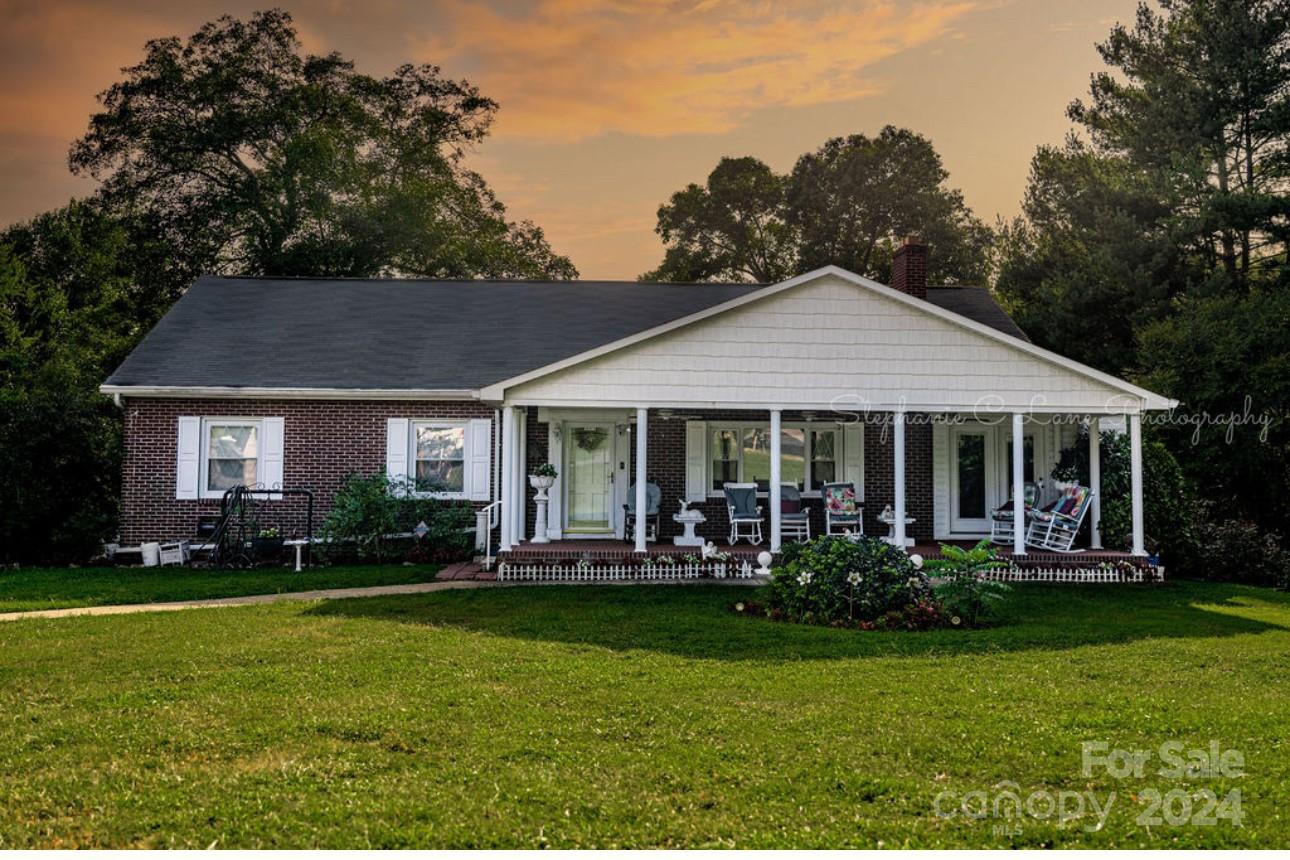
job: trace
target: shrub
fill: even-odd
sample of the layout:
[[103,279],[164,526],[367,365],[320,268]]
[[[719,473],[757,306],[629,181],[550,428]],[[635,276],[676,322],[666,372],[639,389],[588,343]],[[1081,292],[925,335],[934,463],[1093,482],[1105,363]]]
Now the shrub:
[[1201,515],[1196,524],[1196,550],[1181,571],[1187,575],[1212,580],[1284,587],[1290,586],[1290,553],[1284,548],[1279,534],[1262,530],[1256,523],[1246,519],[1221,517],[1213,505],[1202,505]]
[[1008,565],[999,559],[996,551],[987,538],[970,549],[947,545],[941,547],[943,558],[930,560],[926,564],[927,569],[938,576],[932,587],[951,623],[961,622],[976,627],[989,619],[997,605],[1011,589],[1007,584],[987,578],[988,572]]
[[767,589],[767,608],[769,616],[804,623],[843,625],[864,622],[872,624],[890,613],[904,613],[910,607],[930,601],[931,594],[927,577],[916,569],[904,551],[876,538],[863,537],[853,541],[844,537],[824,536],[803,544],[792,544],[785,548],[779,565],[773,569],[771,582]]
[[[1175,457],[1161,442],[1146,439],[1143,445],[1143,477],[1144,529],[1149,548],[1160,553],[1165,564],[1176,564],[1185,560],[1193,551],[1194,541],[1190,526],[1197,510],[1192,492]],[[1130,442],[1127,433],[1103,433],[1100,446],[1101,474],[1101,532],[1104,546],[1113,549],[1130,549],[1132,525]],[[1074,447],[1063,450],[1052,476],[1057,480],[1089,485],[1088,431],[1081,429]],[[1089,516],[1082,529],[1087,536],[1092,524]]]
[[[337,493],[320,533],[327,540],[326,553],[329,557],[343,557],[352,553],[360,559],[381,562],[405,556],[415,562],[445,562],[469,558],[474,542],[469,531],[474,523],[473,509],[469,502],[428,498],[416,494],[411,481],[389,481],[383,473],[369,476],[350,475]],[[429,531],[421,538],[392,538],[391,535],[412,533],[420,522],[425,522]]]

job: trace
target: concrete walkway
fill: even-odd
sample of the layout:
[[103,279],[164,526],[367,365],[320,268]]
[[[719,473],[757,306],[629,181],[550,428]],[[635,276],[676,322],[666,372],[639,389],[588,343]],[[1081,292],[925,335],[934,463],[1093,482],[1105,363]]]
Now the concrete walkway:
[[448,590],[499,587],[507,588],[542,586],[606,586],[695,585],[759,586],[769,581],[766,577],[710,579],[585,581],[497,582],[495,575],[484,574],[491,578],[451,578],[477,575],[477,568],[463,564],[446,567],[436,581],[423,583],[330,589],[169,602],[109,605],[0,613],[0,622],[28,619],[52,619],[79,616],[93,616],[175,611],[185,609],[268,604],[286,601],[310,601],[420,594]]
[[0,621],[11,621],[30,618],[56,618],[174,611],[186,609],[268,604],[286,601],[309,601],[418,594],[438,591],[495,586],[495,583],[466,580],[455,580],[410,584],[330,589],[158,603],[125,604],[0,613]]

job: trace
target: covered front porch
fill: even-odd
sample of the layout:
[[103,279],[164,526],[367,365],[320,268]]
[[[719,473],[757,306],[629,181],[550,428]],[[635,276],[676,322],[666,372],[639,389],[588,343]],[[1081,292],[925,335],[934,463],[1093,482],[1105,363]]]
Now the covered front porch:
[[[502,412],[501,455],[502,516],[499,561],[513,572],[524,566],[628,568],[662,558],[665,564],[700,555],[699,547],[674,545],[684,526],[672,518],[685,507],[704,516],[695,533],[740,567],[745,559],[754,567],[760,551],[780,552],[785,542],[828,532],[822,485],[842,483],[855,488],[861,533],[884,538],[926,557],[938,555],[940,543],[970,543],[993,532],[999,549],[1016,570],[1095,571],[1129,562],[1133,569],[1149,566],[1142,527],[1141,420],[1138,413],[1100,416],[1044,412],[852,412],[792,409],[571,408],[529,405],[505,407]],[[1110,432],[1126,432],[1131,448],[1133,532],[1129,546],[1104,548],[1099,528],[1101,492],[1099,469],[1091,469],[1086,524],[1068,553],[1027,542],[1034,509],[1063,491],[1051,473],[1061,452],[1075,445],[1081,429],[1087,431],[1088,460],[1097,465],[1104,423]],[[723,486],[727,482],[756,484],[763,540],[730,542],[730,523]],[[552,463],[558,473],[541,513],[527,477],[541,463]],[[808,531],[786,527],[784,495],[793,488],[809,521]],[[1010,509],[1014,515],[1002,532],[991,516]],[[1047,495],[1033,499],[1036,483]],[[658,500],[652,509],[647,492]]]
[[[828,484],[849,486],[855,527],[904,547],[992,534],[1017,560],[1039,550],[1102,551],[1100,478],[1095,465],[1086,488],[1052,499],[1055,456],[1073,443],[1072,429],[1086,424],[1092,463],[1097,464],[1103,421],[1111,418],[1130,437],[1132,450],[1132,528],[1126,552],[1144,559],[1141,415],[1177,406],[1173,401],[1036,346],[1017,334],[938,306],[920,292],[897,289],[827,266],[481,389],[480,396],[501,410],[500,538],[503,554],[529,542],[625,539],[630,531],[633,556],[650,557],[650,533],[666,546],[681,528],[672,519],[685,506],[704,515],[696,533],[706,541],[734,542],[724,487],[743,484],[736,507],[769,552],[780,552],[791,531],[794,496],[807,508],[811,536],[824,531],[822,490],[832,519],[835,506]],[[542,518],[528,500],[530,467],[550,461],[559,473]],[[1061,524],[1037,542],[1029,527],[1034,522]],[[651,530],[650,483],[658,487],[657,527]],[[1012,515],[1001,533],[995,514],[1010,506]]]

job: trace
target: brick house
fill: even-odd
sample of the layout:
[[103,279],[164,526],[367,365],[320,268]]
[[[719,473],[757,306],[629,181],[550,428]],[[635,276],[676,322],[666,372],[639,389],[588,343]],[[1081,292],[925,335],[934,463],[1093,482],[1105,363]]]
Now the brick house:
[[[661,490],[660,546],[681,532],[671,516],[685,503],[706,515],[698,534],[722,542],[728,534],[724,482],[755,483],[765,501],[767,543],[780,547],[782,484],[796,484],[817,534],[824,526],[819,492],[824,483],[850,483],[862,508],[863,531],[906,542],[976,538],[991,531],[988,517],[1028,481],[1043,483],[1082,425],[1095,429],[1107,418],[1131,434],[1134,470],[1134,552],[1142,555],[1140,421],[1143,412],[1172,408],[1174,402],[1031,344],[984,288],[927,286],[925,246],[909,241],[897,252],[892,287],[829,266],[777,284],[650,284],[619,282],[558,282],[201,278],[101,387],[121,404],[126,431],[121,534],[126,543],[187,537],[199,515],[216,512],[224,491],[237,484],[312,490],[321,517],[346,474],[386,472],[442,497],[468,500],[489,514],[503,552],[526,546],[535,529],[535,505],[525,474],[538,463],[551,462],[559,474],[549,493],[548,534],[552,541],[623,539],[637,483],[654,483]],[[303,515],[299,498],[268,502],[289,534],[300,531]],[[1092,546],[1099,548],[1095,475]],[[639,529],[630,548],[647,549]]]

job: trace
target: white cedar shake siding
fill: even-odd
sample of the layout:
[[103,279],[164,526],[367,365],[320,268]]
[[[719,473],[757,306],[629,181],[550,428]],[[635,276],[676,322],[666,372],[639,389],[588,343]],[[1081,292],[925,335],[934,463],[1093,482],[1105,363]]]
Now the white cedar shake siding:
[[826,273],[815,279],[550,374],[506,388],[507,400],[531,404],[600,405],[638,403],[784,407],[855,406],[857,396],[878,408],[904,403],[912,410],[960,409],[978,402],[995,409],[1041,410],[1044,403],[1072,411],[1108,411],[1108,405],[1136,400],[1121,389],[929,313],[920,313],[903,300]]

